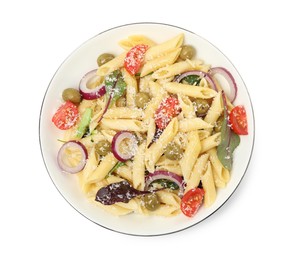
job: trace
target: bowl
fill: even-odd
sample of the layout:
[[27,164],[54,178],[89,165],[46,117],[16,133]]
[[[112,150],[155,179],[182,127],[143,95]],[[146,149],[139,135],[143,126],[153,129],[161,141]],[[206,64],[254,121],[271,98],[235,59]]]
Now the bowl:
[[[131,235],[148,236],[164,235],[183,230],[193,226],[204,220],[215,212],[227,201],[237,188],[247,170],[250,161],[254,143],[254,116],[251,101],[246,86],[237,70],[227,57],[216,47],[210,42],[198,35],[188,30],[178,27],[166,24],[152,23],[136,23],[116,27],[103,32],[88,40],[71,53],[57,70],[48,87],[43,100],[40,113],[39,128],[39,137],[42,156],[48,173],[52,181],[59,192],[68,203],[78,212],[91,221],[105,228],[118,232]],[[243,104],[246,109],[248,122],[249,134],[245,136],[241,136],[241,142],[234,154],[234,161],[230,180],[225,189],[219,189],[215,203],[209,208],[201,207],[197,214],[192,218],[187,217],[182,214],[172,217],[148,216],[136,214],[131,214],[124,216],[114,216],[88,201],[80,189],[77,180],[77,176],[63,173],[58,166],[56,157],[61,144],[58,140],[62,137],[63,133],[55,127],[51,121],[52,116],[63,101],[61,95],[62,92],[65,88],[78,85],[81,78],[85,73],[97,67],[96,60],[99,55],[105,52],[117,54],[122,53],[122,49],[116,44],[122,39],[126,39],[129,35],[140,34],[145,35],[157,42],[161,43],[181,33],[185,34],[185,44],[191,44],[196,48],[196,56],[212,66],[219,66],[227,68],[232,74],[235,79],[238,86],[238,95],[234,104]]]

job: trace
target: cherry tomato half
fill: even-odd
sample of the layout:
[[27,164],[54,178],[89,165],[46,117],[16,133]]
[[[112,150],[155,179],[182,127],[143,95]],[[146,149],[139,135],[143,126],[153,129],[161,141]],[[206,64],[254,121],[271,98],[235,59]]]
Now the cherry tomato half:
[[239,105],[239,106],[234,107],[231,111],[229,115],[229,119],[231,126],[232,129],[236,134],[241,135],[246,135],[248,134],[248,130],[247,117],[246,112],[244,106]]
[[180,113],[180,109],[179,102],[177,98],[173,96],[170,96],[161,103],[156,111],[155,116],[155,122],[158,129],[165,129],[167,125],[168,125],[172,118],[176,116]]
[[79,115],[78,113],[78,109],[76,105],[70,101],[66,101],[65,103],[60,106],[54,115],[52,119],[52,121],[55,125],[57,127],[62,130],[66,130],[74,126],[77,120]]
[[205,192],[204,191],[202,188],[196,188],[188,191],[183,197],[181,201],[181,210],[185,216],[192,217],[196,214],[202,203]]
[[124,66],[127,71],[132,75],[135,75],[139,70],[143,62],[145,54],[148,48],[148,45],[140,44],[135,46],[129,50],[124,61]]

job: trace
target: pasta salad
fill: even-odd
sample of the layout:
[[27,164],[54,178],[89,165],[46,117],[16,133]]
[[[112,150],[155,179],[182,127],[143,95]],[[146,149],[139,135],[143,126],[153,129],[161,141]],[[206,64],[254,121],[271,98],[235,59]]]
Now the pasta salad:
[[[57,156],[58,165],[63,172],[77,175],[80,188],[89,200],[105,210],[115,215],[125,215],[131,213],[165,216],[174,216],[181,213],[192,218],[201,206],[209,207],[215,203],[218,189],[225,188],[230,179],[233,162],[233,153],[240,142],[240,135],[246,135],[248,130],[245,108],[241,105],[235,106],[234,102],[237,95],[237,85],[231,73],[224,67],[213,67],[201,60],[195,58],[195,50],[193,46],[184,44],[184,35],[180,34],[162,43],[157,43],[143,35],[132,35],[118,43],[125,51],[117,56],[110,53],[104,53],[97,57],[97,67],[84,75],[77,88],[67,88],[62,92],[63,103],[53,116],[52,121],[56,127],[63,131],[62,145]],[[230,92],[226,95],[223,85],[215,75],[220,74],[230,87]]]

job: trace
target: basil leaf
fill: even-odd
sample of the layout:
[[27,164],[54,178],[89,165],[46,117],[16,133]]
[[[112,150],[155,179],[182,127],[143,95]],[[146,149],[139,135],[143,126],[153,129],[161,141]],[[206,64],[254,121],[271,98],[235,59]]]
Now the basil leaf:
[[183,78],[182,83],[185,84],[193,85],[197,85],[199,84],[201,80],[200,76],[196,75],[188,75],[190,76],[185,76],[187,77]]
[[105,84],[107,99],[108,97],[108,100],[111,95],[111,99],[110,102],[113,103],[114,102],[123,95],[126,89],[126,85],[127,86],[120,70],[116,70],[111,73],[105,78]]
[[227,106],[226,103],[224,93],[222,93],[223,97],[224,109],[224,116],[222,125],[221,130],[221,141],[217,148],[217,155],[220,161],[226,169],[230,170],[232,169],[233,159],[233,153],[236,148],[239,144],[240,143],[240,139],[239,135],[238,135],[231,130],[228,118]]

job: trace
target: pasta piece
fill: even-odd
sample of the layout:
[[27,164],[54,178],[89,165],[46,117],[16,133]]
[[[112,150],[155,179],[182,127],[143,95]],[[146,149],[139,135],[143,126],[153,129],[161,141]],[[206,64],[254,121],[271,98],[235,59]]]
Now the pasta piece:
[[206,168],[209,156],[206,152],[206,154],[202,154],[197,160],[194,166],[190,176],[187,182],[187,186],[186,187],[185,192],[189,191],[189,190],[197,187],[198,186],[201,179],[201,177]]
[[96,169],[88,176],[88,183],[95,183],[100,181],[103,180],[118,161],[114,156],[112,153],[108,153],[100,162]]
[[179,131],[184,132],[188,132],[201,129],[209,129],[213,128],[213,126],[207,123],[203,120],[200,118],[195,118],[191,119],[186,119],[180,120],[179,125]]
[[164,204],[176,207],[176,208],[180,207],[180,204],[181,200],[179,196],[175,193],[171,191],[168,191],[164,190],[162,191],[158,191],[157,194],[159,201],[163,204]]
[[97,71],[97,75],[100,76],[105,76],[117,69],[121,68],[123,66],[125,57],[126,57],[127,52],[124,52],[110,61],[99,67]]
[[101,130],[101,132],[105,138],[107,140],[111,143],[114,136],[115,136],[116,132],[117,131],[111,130],[107,130],[108,129],[104,130]]
[[188,97],[184,95],[178,94],[178,99],[181,109],[184,118],[193,119],[191,118],[196,118],[196,116],[194,108],[192,101]]
[[175,216],[181,213],[180,208],[180,206],[176,207],[176,206],[169,205],[165,205],[161,204],[155,211],[151,212],[149,212],[149,214],[159,216],[170,217]]
[[122,178],[127,180],[132,183],[133,179],[132,175],[132,171],[131,167],[127,166],[128,165],[125,165],[121,166],[114,171]]
[[145,142],[144,142],[140,145],[139,146],[136,154],[134,157],[133,161],[133,165],[132,169],[133,187],[139,190],[144,190],[145,182],[145,165],[144,161],[145,155]]
[[[174,50],[173,50],[169,53],[167,55],[156,58],[145,63],[143,67],[141,69],[141,77],[145,76],[154,71],[158,69],[167,65],[173,64],[177,59],[180,53],[181,49],[182,48],[178,48]],[[146,55],[145,56],[146,58]]]
[[213,101],[210,108],[209,109],[206,116],[205,115],[204,121],[214,126],[216,122],[222,113],[223,111],[223,106],[221,96],[221,92],[219,92],[213,100]]
[[145,163],[146,167],[149,172],[153,172],[154,171],[154,167],[156,163],[162,155],[167,145],[172,141],[178,130],[178,122],[177,118],[173,118],[171,121],[157,140],[147,149],[146,148],[145,157]]
[[174,80],[174,76],[166,78],[162,79],[159,79],[155,81],[157,83],[161,85],[166,84],[164,83],[170,82]]
[[148,128],[146,142],[146,147],[148,147],[151,143],[152,142],[155,135],[156,130],[156,126],[155,121],[153,118],[150,118],[148,124]]
[[150,47],[151,47],[157,44],[154,41],[143,35],[132,35],[125,39],[118,42],[119,46],[123,48],[123,49],[128,51],[129,50],[135,46],[140,44],[144,44],[149,46]]
[[165,84],[164,83],[164,88],[169,92],[175,94],[181,94],[186,95],[190,97],[197,98],[209,99],[214,97],[218,94],[217,93],[215,90],[198,86],[191,85],[174,82],[170,82]]
[[136,94],[138,90],[137,83],[135,76],[132,76],[126,69],[122,69],[122,74],[126,83],[126,102],[127,108],[134,108],[136,107],[135,100]]
[[199,59],[195,59],[193,60],[188,60],[189,64],[190,62],[192,66],[195,70],[199,70],[204,72],[208,72],[211,67],[209,64],[203,64],[205,63],[201,60]]
[[208,130],[198,130],[198,133],[200,141],[210,136],[210,134]]
[[159,90],[149,103],[148,103],[146,108],[144,112],[144,122],[148,122],[150,119],[154,117],[155,112],[164,98],[166,97],[166,93],[161,87]]
[[112,129],[118,131],[127,130],[127,131],[146,132],[147,130],[147,128],[145,124],[141,121],[133,119],[109,119],[103,118],[100,124],[101,128],[104,129]]
[[106,113],[104,114],[104,118],[113,119],[135,119],[140,120],[143,118],[144,114],[144,113],[141,109],[125,107],[114,107],[109,109],[108,109]]
[[187,182],[188,181],[194,165],[197,159],[201,149],[201,146],[199,138],[198,133],[197,131],[193,131],[188,133],[188,143],[186,147],[185,151],[181,160],[180,159],[180,164],[185,182]]
[[128,215],[128,214],[133,212],[133,210],[132,209],[124,208],[122,204],[118,205],[118,203],[111,205],[104,205],[99,202],[96,201],[96,205],[101,208],[108,212],[109,213],[113,215],[118,216]]
[[144,77],[140,78],[139,83],[139,92],[144,92],[149,93],[150,91],[149,86],[149,82],[153,80],[152,78],[152,74],[150,74]]
[[152,96],[153,97],[157,96],[160,92],[165,93],[165,92],[162,87],[162,85],[154,81],[149,81],[148,84],[149,91]]
[[187,61],[181,61],[168,66],[163,67],[159,69],[152,74],[152,78],[155,79],[162,79],[174,76],[180,74],[185,71],[188,71],[194,69],[193,64],[194,63],[191,63],[186,60]]
[[183,42],[184,36],[183,34],[180,34],[175,37],[166,41],[163,43],[152,47],[148,49],[145,55],[145,63],[149,63],[147,62],[156,58],[164,55],[172,51],[177,49],[181,46]]
[[218,188],[224,188],[229,181],[230,179],[230,175],[229,171],[225,168],[219,160],[217,155],[217,151],[216,148],[215,148],[208,150],[209,158],[209,159],[212,165],[215,184]]
[[211,165],[211,164],[208,160],[207,167],[207,168],[205,172],[201,177],[201,180],[203,188],[205,192],[204,199],[204,203],[205,207],[209,207],[215,202],[216,198],[216,189],[213,176]]
[[203,153],[219,145],[221,141],[221,133],[219,132],[215,134],[208,137],[201,141],[201,153]]

